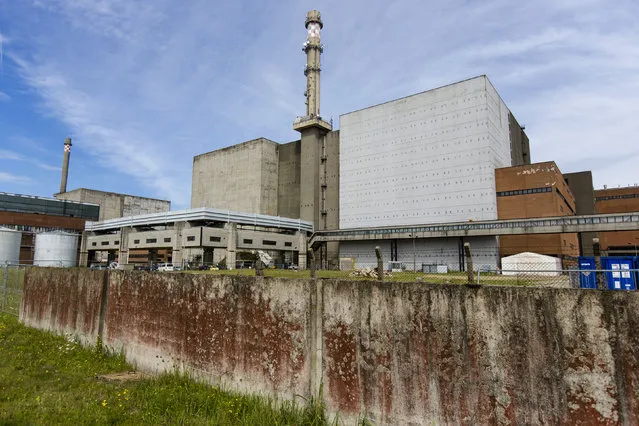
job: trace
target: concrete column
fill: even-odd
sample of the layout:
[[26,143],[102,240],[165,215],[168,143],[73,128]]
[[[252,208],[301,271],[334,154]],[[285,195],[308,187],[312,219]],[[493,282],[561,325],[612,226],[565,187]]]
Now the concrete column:
[[132,232],[132,228],[120,228],[120,242],[119,249],[118,262],[121,266],[129,263],[129,259],[128,242],[129,236]]
[[226,261],[227,269],[235,269],[236,261],[237,240],[238,236],[237,228],[237,224],[233,223],[227,223],[224,227],[228,230],[227,243],[227,250]]
[[308,240],[306,232],[302,231],[298,231],[297,234],[299,239],[298,246],[298,269],[301,270],[307,269],[307,262]]
[[79,266],[82,267],[87,267],[88,265],[88,251],[87,246],[88,236],[93,234],[86,231],[83,231],[81,239],[80,253],[79,260]]
[[184,222],[179,222],[174,224],[174,234],[172,238],[173,243],[172,250],[172,264],[175,266],[182,266],[183,255],[182,246],[182,230],[186,227],[188,227],[188,223]]

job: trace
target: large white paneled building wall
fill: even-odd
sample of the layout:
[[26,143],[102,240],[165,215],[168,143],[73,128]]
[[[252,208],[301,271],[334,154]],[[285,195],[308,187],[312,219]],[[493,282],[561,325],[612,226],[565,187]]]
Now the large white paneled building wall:
[[497,210],[494,168],[511,166],[511,152],[509,130],[509,111],[486,76],[475,78],[346,114],[340,116],[340,182],[339,201],[341,229],[369,227],[437,223],[472,220],[489,220],[497,218]]

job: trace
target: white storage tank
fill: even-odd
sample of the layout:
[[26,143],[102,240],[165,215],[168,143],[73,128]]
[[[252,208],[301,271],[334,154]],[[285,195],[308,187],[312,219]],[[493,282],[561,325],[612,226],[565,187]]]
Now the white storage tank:
[[36,234],[34,260],[34,265],[39,266],[68,267],[75,267],[77,258],[79,235],[75,234],[58,231],[54,231]]
[[8,228],[0,227],[0,265],[11,264],[18,264],[19,262],[20,246],[22,233],[18,231]]

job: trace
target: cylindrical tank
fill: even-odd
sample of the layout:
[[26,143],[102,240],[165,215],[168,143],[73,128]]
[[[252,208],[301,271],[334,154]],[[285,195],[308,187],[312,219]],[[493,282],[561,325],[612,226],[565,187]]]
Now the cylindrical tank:
[[68,267],[72,267],[76,266],[79,235],[57,231],[53,231],[36,234],[34,260],[34,265],[39,266]]
[[11,264],[18,264],[19,262],[20,247],[21,241],[21,232],[8,228],[0,227],[0,265]]

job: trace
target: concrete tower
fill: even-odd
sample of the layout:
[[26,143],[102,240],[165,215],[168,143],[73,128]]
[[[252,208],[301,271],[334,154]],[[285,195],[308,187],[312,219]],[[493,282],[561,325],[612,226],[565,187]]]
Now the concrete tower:
[[320,163],[322,159],[322,153],[325,142],[325,135],[332,130],[332,126],[320,117],[320,59],[323,48],[320,35],[323,25],[319,11],[313,10],[308,12],[305,24],[308,33],[306,42],[302,45],[307,57],[304,73],[306,77],[306,88],[305,92],[306,104],[306,115],[295,120],[293,128],[301,133],[300,201],[300,216],[302,220],[312,221],[317,229],[321,229],[320,223],[320,197],[321,193],[320,172]]
[[70,154],[72,144],[70,138],[66,138],[64,144],[64,152],[62,168],[62,173],[59,193],[64,193],[66,192],[68,173]]

